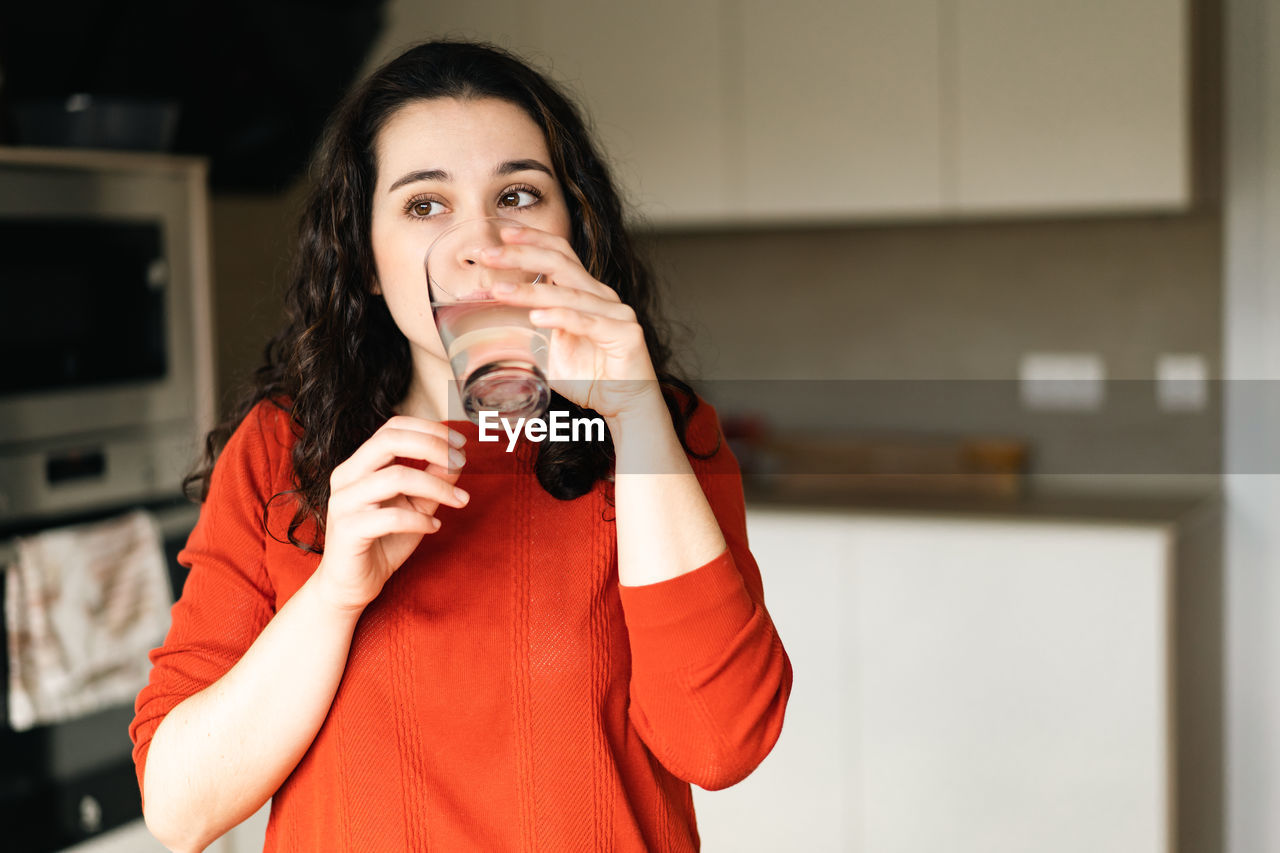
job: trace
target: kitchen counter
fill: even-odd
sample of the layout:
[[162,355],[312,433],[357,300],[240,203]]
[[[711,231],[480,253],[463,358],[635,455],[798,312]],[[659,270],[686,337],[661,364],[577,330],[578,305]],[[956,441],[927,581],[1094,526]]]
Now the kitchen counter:
[[1127,524],[1163,524],[1182,525],[1218,512],[1221,507],[1221,495],[1214,491],[1168,495],[1114,495],[1099,493],[1031,492],[1015,496],[915,494],[877,494],[859,490],[842,491],[830,476],[814,475],[814,489],[795,488],[793,479],[785,489],[776,488],[766,477],[744,478],[745,498],[749,509],[794,509],[798,511],[844,511],[875,515],[906,515]]

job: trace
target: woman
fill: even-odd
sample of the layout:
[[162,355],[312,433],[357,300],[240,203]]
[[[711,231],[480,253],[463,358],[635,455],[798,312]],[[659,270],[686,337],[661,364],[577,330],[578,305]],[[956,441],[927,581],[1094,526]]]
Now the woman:
[[[195,476],[206,504],[181,559],[191,571],[131,727],[147,825],[174,850],[199,850],[273,797],[267,850],[697,850],[689,783],[715,789],[739,782],[765,757],[779,734],[791,682],[791,667],[764,607],[759,572],[747,548],[740,478],[711,409],[666,372],[669,355],[652,319],[651,281],[625,234],[617,195],[575,109],[549,82],[507,54],[480,45],[432,43],[406,51],[353,91],[332,118],[316,160],[288,296],[288,324],[272,343],[246,402],[209,438],[207,467]],[[480,443],[474,424],[448,419],[453,379],[429,310],[421,263],[425,246],[451,223],[496,214],[520,221],[481,262],[498,269],[535,269],[555,286],[512,286],[498,298],[533,309],[539,325],[553,330],[549,363],[557,408],[587,406],[609,426],[606,443]]]

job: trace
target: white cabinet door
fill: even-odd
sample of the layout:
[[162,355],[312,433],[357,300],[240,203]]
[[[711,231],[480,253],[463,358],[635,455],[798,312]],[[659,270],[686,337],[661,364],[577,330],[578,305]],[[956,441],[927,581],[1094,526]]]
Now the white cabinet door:
[[853,805],[850,848],[871,853],[948,850],[990,853],[1155,853],[1169,850],[1169,774],[1168,535],[1164,529],[1019,523],[867,519],[854,526],[849,564],[855,576],[851,680],[858,707],[852,751],[863,797]]
[[643,3],[584,3],[573,0],[541,0],[536,7],[538,51],[548,58],[552,77],[567,84],[593,118],[603,150],[612,164],[627,196],[645,219],[668,225],[722,221],[731,210],[725,186],[729,173],[725,155],[730,131],[721,38],[720,4],[714,0],[653,0]]
[[693,791],[701,830],[707,850],[762,851],[795,850],[871,853],[1079,853],[1153,853],[1170,850],[1170,709],[1168,609],[1169,533],[1162,527],[802,514],[755,510],[748,515],[752,547],[762,568],[768,606],[793,663],[795,683],[783,732],[773,752],[750,778],[725,792]]
[[768,0],[743,0],[726,36],[739,88],[731,93],[741,99],[741,130],[730,137],[730,154],[742,158],[730,187],[734,218],[762,221],[937,215],[943,202],[940,170],[939,31],[938,0],[796,0],[782,4]]
[[956,201],[964,212],[1018,212],[1162,208],[1179,208],[1190,201],[1186,0],[946,0],[954,16],[954,93]]
[[751,549],[761,568],[767,605],[793,665],[794,686],[778,745],[750,777],[728,790],[711,792],[694,787],[695,810],[705,851],[802,851],[819,853],[847,850],[843,821],[855,779],[848,758],[850,719],[856,712],[844,673],[850,624],[847,619],[853,595],[847,564],[847,522],[840,518],[784,513],[752,513],[748,520]]

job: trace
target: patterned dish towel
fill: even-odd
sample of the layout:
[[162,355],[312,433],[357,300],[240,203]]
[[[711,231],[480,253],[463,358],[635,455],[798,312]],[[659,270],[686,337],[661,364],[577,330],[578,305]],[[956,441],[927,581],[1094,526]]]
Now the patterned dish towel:
[[105,707],[131,702],[146,683],[150,665],[147,653],[162,641],[169,627],[169,610],[173,602],[159,527],[149,512],[137,511],[109,521],[62,528],[17,538],[17,562],[5,567],[5,616],[9,667],[8,710],[10,726],[17,731],[88,714]]

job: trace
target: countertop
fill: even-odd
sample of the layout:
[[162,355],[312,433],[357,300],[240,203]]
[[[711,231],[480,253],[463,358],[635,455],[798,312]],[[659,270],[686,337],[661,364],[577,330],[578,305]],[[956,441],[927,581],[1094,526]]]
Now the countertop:
[[768,478],[744,478],[747,509],[816,510],[826,512],[843,511],[861,514],[938,516],[993,519],[1153,525],[1183,525],[1220,511],[1222,499],[1219,492],[1163,494],[1134,494],[1027,492],[1018,496],[875,494],[858,491],[843,492],[829,482],[810,490],[792,488],[778,489],[770,485]]

